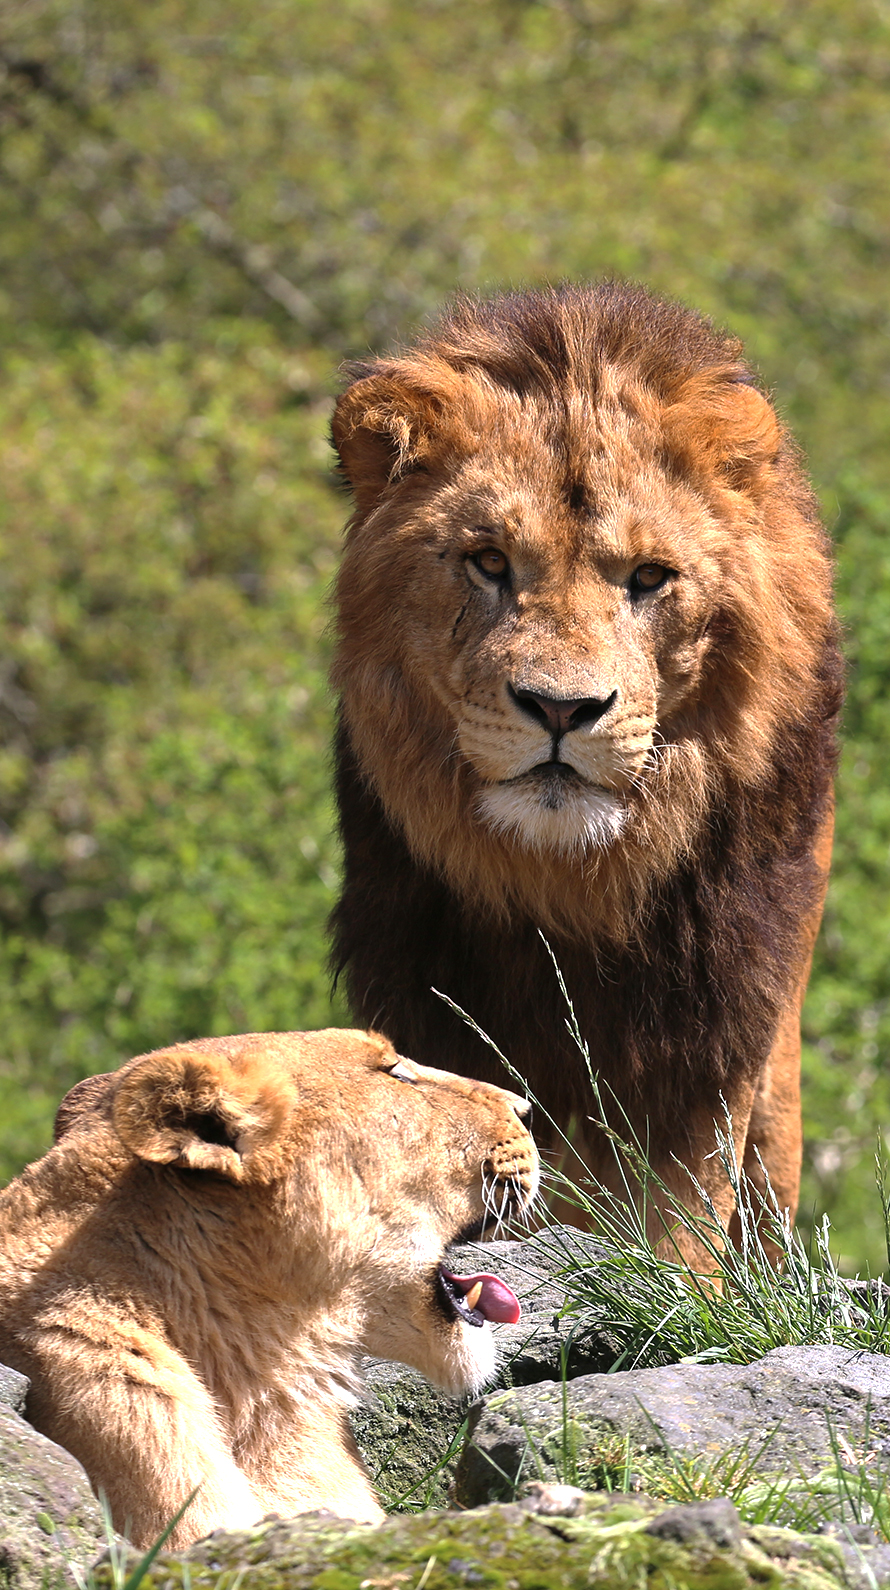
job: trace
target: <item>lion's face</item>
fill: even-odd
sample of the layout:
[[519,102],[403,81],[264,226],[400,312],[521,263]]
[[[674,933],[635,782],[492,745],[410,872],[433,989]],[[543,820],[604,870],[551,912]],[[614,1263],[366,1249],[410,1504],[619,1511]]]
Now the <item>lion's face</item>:
[[[302,1332],[407,1363],[448,1389],[461,1392],[483,1384],[493,1367],[494,1350],[486,1322],[517,1317],[515,1298],[492,1276],[455,1277],[446,1260],[450,1245],[495,1230],[504,1217],[525,1210],[538,1188],[537,1154],[521,1119],[529,1112],[525,1101],[508,1091],[413,1064],[376,1035],[330,1030],[306,1034],[268,1034],[197,1041],[137,1059],[111,1078],[110,1118],[118,1137],[137,1160],[165,1168],[180,1182],[182,1170],[193,1174],[186,1187],[204,1210],[215,1188],[234,1250],[256,1254],[256,1276],[233,1273],[230,1284],[246,1320],[251,1318],[253,1279],[262,1297],[279,1296],[282,1328],[291,1312],[295,1341]],[[95,1120],[95,1096],[86,1091],[81,1119],[87,1131]],[[67,1102],[64,1137],[78,1129],[78,1111]]]
[[[590,462],[575,504],[569,503],[551,451],[519,415],[508,446],[483,446],[444,482],[425,481],[412,489],[419,502],[391,548],[391,576],[398,594],[399,634],[391,639],[406,686],[421,699],[433,690],[441,729],[472,776],[476,818],[531,848],[581,852],[614,842],[656,766],[659,749],[681,736],[697,704],[710,621],[720,594],[720,569],[713,518],[699,497],[656,465],[646,432]],[[415,526],[416,541],[410,545],[407,524]]]
[[[592,887],[616,900],[628,881],[663,875],[694,842],[707,809],[729,782],[756,784],[791,719],[808,711],[815,668],[830,617],[830,583],[824,543],[776,416],[726,342],[698,323],[700,368],[683,341],[649,350],[636,333],[619,359],[600,355],[600,298],[581,292],[572,300],[547,300],[537,323],[534,297],[518,300],[530,319],[518,354],[506,307],[502,343],[472,306],[404,358],[371,364],[339,400],[333,435],[357,501],[338,582],[339,644],[334,674],[354,761],[417,858],[443,872],[462,893],[496,906],[518,893],[540,922],[564,922],[568,876],[583,920],[590,921]],[[553,369],[535,365],[534,335],[552,338]]]

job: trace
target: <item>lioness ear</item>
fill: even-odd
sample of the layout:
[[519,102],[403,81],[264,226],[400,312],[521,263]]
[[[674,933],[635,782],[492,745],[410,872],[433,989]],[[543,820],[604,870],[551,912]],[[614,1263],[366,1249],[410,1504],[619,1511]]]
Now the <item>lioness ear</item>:
[[113,1104],[113,1124],[120,1138],[140,1159],[221,1174],[233,1181],[268,1180],[275,1174],[275,1147],[289,1113],[290,1095],[278,1073],[265,1073],[259,1064],[236,1068],[225,1054],[209,1053],[184,1045],[144,1057],[121,1079]]
[[101,1108],[105,1101],[115,1078],[115,1073],[106,1073],[88,1077],[75,1084],[63,1098],[57,1110],[54,1124],[53,1137],[54,1143]]
[[712,375],[702,375],[688,381],[676,401],[663,412],[665,437],[671,451],[691,467],[703,466],[713,472],[718,472],[734,487],[742,491],[753,485],[760,470],[775,460],[781,445],[781,432],[774,410],[766,398],[747,381],[723,379],[717,383]]
[[388,484],[421,465],[430,452],[441,420],[443,402],[440,394],[407,378],[397,363],[358,379],[340,396],[332,420],[332,438],[361,513],[369,512],[376,505]]

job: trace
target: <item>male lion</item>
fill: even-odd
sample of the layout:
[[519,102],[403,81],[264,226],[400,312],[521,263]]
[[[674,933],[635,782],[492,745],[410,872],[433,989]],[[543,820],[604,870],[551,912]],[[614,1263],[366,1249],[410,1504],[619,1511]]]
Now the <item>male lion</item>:
[[620,1193],[622,1181],[605,1139],[590,1122],[591,1091],[541,933],[557,958],[617,1125],[647,1143],[654,1170],[688,1202],[691,1171],[711,1193],[726,1227],[733,1221],[733,1198],[712,1152],[725,1098],[740,1158],[756,1182],[759,1149],[780,1204],[795,1211],[800,1170],[799,1013],[826,884],[841,673],[828,548],[793,444],[742,358],[740,343],[691,312],[636,287],[609,284],[459,301],[438,327],[402,355],[357,366],[334,414],[333,437],[356,501],[338,583],[339,796],[346,880],[334,917],[334,957],[357,1015],[432,1064],[444,1056],[472,1076],[496,1078],[499,1062],[431,990],[448,994],[494,1039],[600,1180]]
[[349,1430],[347,1410],[360,1388],[356,1357],[360,1351],[408,1363],[454,1394],[477,1389],[493,1371],[494,1349],[486,1321],[519,1318],[514,1294],[492,1275],[456,1277],[443,1261],[449,1244],[479,1234],[490,1210],[525,1209],[537,1189],[537,1155],[522,1121],[529,1106],[508,1091],[412,1064],[373,1033],[328,1031],[203,1039],[135,1058],[114,1074],[82,1082],[61,1106],[57,1145],[0,1195],[0,1359],[31,1377],[27,1416],[39,1429],[74,1453],[109,1500],[115,1525],[142,1547],[153,1540],[197,1485],[201,1488],[171,1538],[180,1547],[216,1528],[246,1526],[268,1511],[290,1513],[321,1507],[364,1521],[382,1517]]

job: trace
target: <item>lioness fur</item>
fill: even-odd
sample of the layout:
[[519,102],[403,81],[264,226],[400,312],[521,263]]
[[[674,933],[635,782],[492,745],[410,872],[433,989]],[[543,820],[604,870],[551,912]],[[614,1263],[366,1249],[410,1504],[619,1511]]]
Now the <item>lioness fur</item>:
[[589,1120],[592,1094],[541,933],[557,958],[617,1127],[646,1145],[656,1174],[688,1201],[691,1170],[731,1224],[733,1197],[712,1150],[725,1099],[744,1168],[760,1183],[759,1150],[781,1205],[795,1211],[800,1171],[799,1012],[824,894],[831,840],[835,735],[842,685],[828,546],[793,442],[743,359],[740,343],[691,312],[634,286],[609,285],[460,300],[433,331],[399,356],[357,365],[335,411],[332,434],[355,499],[337,588],[338,794],[345,853],[345,885],[333,919],[335,959],[357,1016],[435,1064],[444,1056],[474,1077],[497,1078],[498,1060],[437,997],[436,988],[465,1008],[506,1054],[600,1180],[620,1192],[622,1181],[609,1145]]
[[349,1430],[347,1411],[361,1389],[356,1357],[363,1352],[408,1363],[454,1394],[477,1389],[493,1371],[494,1350],[488,1325],[451,1303],[439,1269],[447,1244],[478,1231],[489,1209],[523,1208],[536,1191],[537,1159],[517,1095],[401,1060],[386,1041],[368,1033],[331,1031],[206,1039],[155,1052],[75,1088],[60,1110],[58,1143],[0,1195],[0,1359],[31,1378],[26,1415],[37,1428],[75,1454],[110,1503],[114,1524],[140,1546],[152,1542],[197,1485],[200,1489],[171,1538],[179,1547],[218,1527],[245,1527],[267,1512],[291,1513],[322,1507],[362,1521],[382,1516]]

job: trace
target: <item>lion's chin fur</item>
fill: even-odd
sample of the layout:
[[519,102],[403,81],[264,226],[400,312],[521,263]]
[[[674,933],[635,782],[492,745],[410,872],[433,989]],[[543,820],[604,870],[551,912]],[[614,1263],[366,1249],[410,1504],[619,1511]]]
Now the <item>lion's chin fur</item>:
[[524,779],[489,787],[483,791],[478,800],[479,817],[496,831],[537,852],[555,852],[575,857],[589,850],[605,850],[620,836],[626,821],[626,807],[617,797],[577,782],[559,783],[550,780],[545,788],[536,781]]

